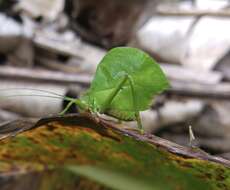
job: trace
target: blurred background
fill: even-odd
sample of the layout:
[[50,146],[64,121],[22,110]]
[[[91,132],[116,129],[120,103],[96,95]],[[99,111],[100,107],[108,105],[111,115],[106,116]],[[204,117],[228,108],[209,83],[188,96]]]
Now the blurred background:
[[[188,145],[189,141],[188,127],[192,126],[196,139],[197,146],[212,154],[230,159],[230,10],[230,0],[193,0],[189,1],[167,0],[62,0],[0,0],[0,123],[22,117],[40,117],[59,113],[67,104],[61,96],[79,97],[89,86],[98,63],[108,50],[117,46],[128,46],[140,48],[147,52],[158,61],[171,83],[171,87],[168,91],[154,99],[151,109],[142,113],[143,124],[146,131],[182,145]],[[29,90],[23,88],[30,88],[49,91],[61,95],[57,98],[49,98],[44,96],[58,96],[46,92]],[[77,112],[77,108],[73,106],[68,112]],[[136,123],[128,123],[132,126]]]

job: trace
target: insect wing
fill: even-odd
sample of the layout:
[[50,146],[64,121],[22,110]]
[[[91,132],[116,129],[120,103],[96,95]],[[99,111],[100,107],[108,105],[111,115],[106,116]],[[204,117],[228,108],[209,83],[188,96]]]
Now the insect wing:
[[106,99],[113,90],[126,74],[127,75],[132,78],[134,85],[135,102],[136,108],[134,108],[134,100],[132,95],[131,88],[129,82],[126,82],[119,92],[115,97],[109,106],[110,113],[118,113],[127,112],[133,113],[135,109],[138,111],[142,111],[147,109],[151,103],[153,96],[159,93],[168,88],[169,84],[164,74],[157,63],[147,54],[144,52],[135,48],[123,47],[119,47],[113,49],[109,51],[98,65],[96,73],[89,90],[86,95],[81,99],[91,105],[92,96],[95,101],[94,106],[96,105],[98,110],[100,111],[101,107]]

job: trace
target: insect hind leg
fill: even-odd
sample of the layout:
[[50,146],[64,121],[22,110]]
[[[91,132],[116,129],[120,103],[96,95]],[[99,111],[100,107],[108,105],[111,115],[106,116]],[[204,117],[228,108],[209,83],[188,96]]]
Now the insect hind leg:
[[143,134],[144,132],[141,120],[140,113],[137,109],[136,100],[136,98],[134,88],[134,83],[132,78],[129,74],[128,77],[128,79],[131,89],[132,96],[133,100],[133,104],[134,108],[135,116],[138,127],[141,133]]
[[133,105],[135,114],[135,118],[137,122],[138,127],[140,131],[142,134],[144,133],[142,125],[140,116],[140,112],[137,110],[136,101],[137,101],[136,98],[134,88],[134,84],[133,80],[131,76],[127,74],[125,74],[124,77],[116,87],[115,89],[109,96],[105,101],[103,107],[102,105],[101,112],[104,113],[105,113],[107,109],[120,90],[122,89],[126,82],[127,81],[128,81],[130,86],[133,100]]

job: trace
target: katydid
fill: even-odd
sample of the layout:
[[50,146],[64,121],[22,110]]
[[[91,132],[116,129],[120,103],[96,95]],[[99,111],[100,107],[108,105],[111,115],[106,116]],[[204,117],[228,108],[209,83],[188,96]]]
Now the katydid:
[[65,114],[73,104],[77,105],[80,111],[87,111],[93,113],[97,113],[109,115],[123,121],[131,121],[136,120],[140,130],[143,131],[140,116],[140,112],[148,109],[151,103],[153,96],[168,88],[169,84],[164,74],[157,63],[147,54],[139,49],[127,47],[119,47],[111,50],[106,54],[97,67],[96,73],[89,89],[85,94],[78,99],[67,97],[62,97],[57,94],[51,93],[56,98],[63,98],[69,102],[65,108],[60,114]]

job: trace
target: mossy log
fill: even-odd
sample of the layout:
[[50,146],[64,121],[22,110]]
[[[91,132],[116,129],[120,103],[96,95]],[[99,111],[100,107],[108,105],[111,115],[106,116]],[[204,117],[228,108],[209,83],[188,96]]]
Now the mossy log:
[[182,147],[170,142],[151,135],[142,135],[137,132],[120,128],[107,121],[87,115],[81,115],[75,114],[62,117],[52,117],[40,119],[31,119],[19,120],[3,124],[0,128],[0,132],[2,139],[0,143],[0,184],[1,190],[74,190],[78,189],[87,190],[116,189],[133,190],[137,189],[192,190],[207,189],[224,190],[230,189],[230,162],[220,158],[212,156],[198,149]]

